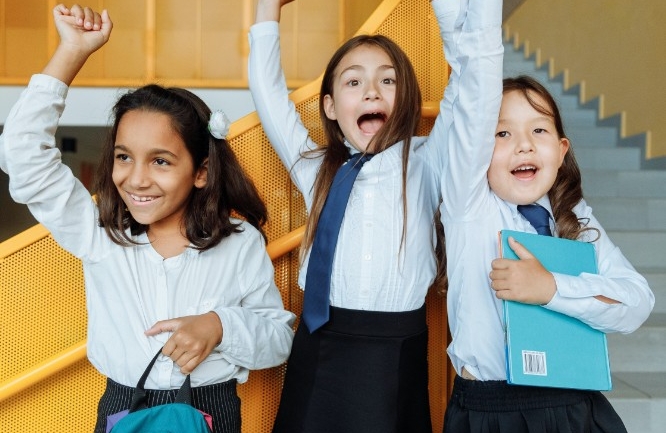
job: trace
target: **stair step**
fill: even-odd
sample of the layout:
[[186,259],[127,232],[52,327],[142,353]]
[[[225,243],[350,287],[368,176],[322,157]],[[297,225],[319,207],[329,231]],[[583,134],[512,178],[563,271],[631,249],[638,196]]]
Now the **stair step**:
[[579,146],[580,142],[576,142],[573,146],[575,153],[576,159],[581,169],[598,169],[621,170],[639,170],[641,167],[641,152],[639,148],[619,147],[602,148],[594,147]]
[[568,135],[568,129],[579,127],[597,127],[596,123],[598,118],[597,110],[586,108],[578,108],[580,109],[563,111],[562,110],[561,115],[563,120],[565,131]]
[[621,372],[613,374],[613,390],[604,394],[621,417],[629,433],[662,433],[666,424],[666,373]]
[[569,137],[575,149],[583,147],[601,148],[603,149],[616,147],[618,144],[618,140],[619,136],[616,128],[608,126],[594,127],[585,127],[575,126],[567,128],[565,127],[566,135]]
[[598,170],[589,169],[582,171],[583,183],[583,188],[586,195],[593,197],[631,197],[654,198],[666,198],[666,170]]
[[642,231],[649,230],[666,231],[666,198],[648,198],[634,197],[630,198],[620,197],[590,197],[586,195],[586,201],[593,209],[593,213],[606,231],[621,230],[637,230]]
[[666,231],[607,231],[608,235],[615,245],[619,247],[624,255],[632,264],[635,268],[663,268],[665,264],[664,246],[666,245]]
[[611,370],[613,373],[626,372],[659,373],[666,375],[666,333],[666,313],[657,313],[653,312],[643,325],[631,334],[623,334],[615,333],[607,334]]

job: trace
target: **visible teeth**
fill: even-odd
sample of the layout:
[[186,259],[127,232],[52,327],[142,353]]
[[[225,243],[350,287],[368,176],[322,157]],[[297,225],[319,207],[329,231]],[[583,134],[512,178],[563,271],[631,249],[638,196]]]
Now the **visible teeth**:
[[131,195],[132,199],[136,201],[143,202],[151,201],[155,198],[151,197],[141,197],[133,195]]
[[536,168],[533,166],[523,166],[518,168],[514,171],[520,171],[533,170]]

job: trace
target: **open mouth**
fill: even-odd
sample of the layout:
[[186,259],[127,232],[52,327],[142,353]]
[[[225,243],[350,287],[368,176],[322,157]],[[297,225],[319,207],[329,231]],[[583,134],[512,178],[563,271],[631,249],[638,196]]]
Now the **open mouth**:
[[357,121],[357,125],[362,132],[366,134],[375,134],[384,124],[386,120],[386,114],[378,112],[374,112],[372,113],[367,113],[360,116]]
[[534,177],[537,172],[537,168],[532,165],[523,165],[511,171],[512,175],[520,179],[526,179]]

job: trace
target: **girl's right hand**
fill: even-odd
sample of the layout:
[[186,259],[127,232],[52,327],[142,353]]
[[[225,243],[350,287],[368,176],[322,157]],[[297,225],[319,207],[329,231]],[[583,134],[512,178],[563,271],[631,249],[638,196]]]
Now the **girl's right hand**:
[[259,0],[257,4],[256,15],[255,23],[266,21],[275,21],[279,22],[281,14],[281,8],[285,5],[295,0]]

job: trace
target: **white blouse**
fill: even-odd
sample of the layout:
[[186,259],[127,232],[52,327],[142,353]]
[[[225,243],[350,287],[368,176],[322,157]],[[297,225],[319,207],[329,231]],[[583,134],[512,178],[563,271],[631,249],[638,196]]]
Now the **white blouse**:
[[[68,89],[65,84],[48,75],[34,75],[10,113],[0,143],[0,167],[10,175],[10,193],[18,203],[25,203],[38,221],[48,228],[56,241],[83,262],[88,318],[88,359],[102,374],[123,385],[134,387],[149,361],[169,337],[170,332],[148,337],[143,333],[157,321],[213,311],[220,317],[223,328],[223,340],[191,375],[193,387],[212,384],[236,378],[241,382],[247,381],[248,370],[271,367],[284,362],[289,355],[293,334],[291,327],[295,315],[285,310],[273,278],[273,268],[260,233],[248,223],[242,223],[242,233],[232,234],[215,247],[201,253],[190,249],[177,256],[164,259],[150,245],[145,234],[133,238],[142,245],[122,247],[112,242],[103,229],[98,226],[98,210],[89,193],[62,162],[54,137]],[[184,379],[178,367],[168,357],[160,356],[145,385],[153,389],[179,388]]]
[[[499,18],[501,13],[485,8],[480,16],[473,15],[479,22],[466,22],[461,30],[445,34],[445,49],[452,71],[444,108],[444,118],[449,120],[447,147],[449,165],[442,179],[442,219],[445,227],[449,282],[447,311],[452,339],[448,352],[458,375],[464,368],[479,380],[506,380],[504,323],[502,301],[497,299],[490,285],[491,262],[499,256],[498,233],[502,228],[535,233],[534,227],[517,211],[516,205],[503,201],[490,190],[486,175],[494,149],[494,139],[502,93],[502,67],[503,51]],[[593,241],[596,232],[586,232],[581,240],[594,243],[597,255],[598,274],[583,274],[577,277],[554,273],[558,291],[546,308],[574,317],[604,332],[632,332],[646,320],[654,304],[654,297],[645,279],[639,275],[609,238],[585,202],[581,201],[573,208],[577,216],[589,220],[588,226],[599,229],[600,238]],[[621,302],[617,304],[607,304],[595,299],[594,295],[602,295]],[[552,210],[547,196],[537,201],[550,212],[552,217]]]
[[[439,117],[429,137],[414,137],[411,142],[406,187],[407,206],[406,239],[402,242],[403,223],[402,188],[402,155],[403,143],[397,143],[366,162],[355,181],[341,227],[333,263],[330,298],[331,305],[350,309],[382,311],[407,311],[420,308],[424,303],[428,289],[434,280],[436,263],[433,251],[435,243],[433,216],[440,202],[439,185],[443,164],[442,122]],[[307,209],[312,209],[313,187],[322,158],[301,158],[303,152],[316,148],[289,97],[280,61],[278,22],[261,22],[252,26],[250,32],[249,80],[253,98],[265,132],[283,163],[290,172],[293,181],[303,195]],[[310,251],[301,266],[299,285],[304,288]],[[348,145],[352,154],[358,152]]]

